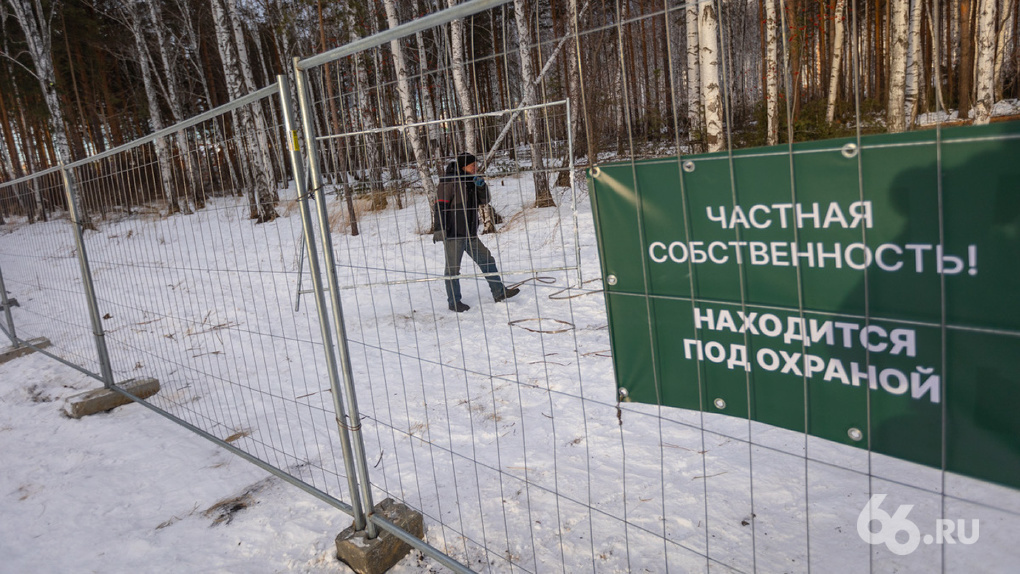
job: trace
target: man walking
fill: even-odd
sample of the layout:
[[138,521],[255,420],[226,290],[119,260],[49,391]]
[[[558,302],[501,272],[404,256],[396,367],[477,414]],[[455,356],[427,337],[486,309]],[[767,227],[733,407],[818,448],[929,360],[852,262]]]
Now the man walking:
[[494,300],[500,302],[516,295],[521,291],[517,288],[506,288],[499,276],[495,261],[490,252],[477,236],[478,218],[478,206],[487,204],[490,199],[488,189],[483,179],[476,175],[477,168],[475,156],[469,153],[461,153],[448,167],[445,174],[440,180],[437,192],[435,240],[443,239],[445,256],[445,276],[450,278],[445,281],[449,309],[458,313],[469,310],[469,306],[461,301],[461,291],[459,278],[461,258],[465,252],[473,259],[485,276]]

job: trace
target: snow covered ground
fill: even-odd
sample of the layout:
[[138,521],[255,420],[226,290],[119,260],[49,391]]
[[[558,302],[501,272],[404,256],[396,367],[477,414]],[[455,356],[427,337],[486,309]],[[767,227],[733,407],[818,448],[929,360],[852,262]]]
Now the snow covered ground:
[[[463,280],[470,313],[447,313],[441,281],[419,281],[441,275],[442,255],[423,230],[428,212],[421,202],[363,215],[361,236],[334,235],[343,286],[344,307],[376,501],[391,495],[425,512],[428,541],[480,571],[642,572],[744,571],[777,572],[1011,572],[1020,561],[1020,492],[956,477],[941,472],[743,420],[637,404],[616,406],[603,297],[575,287],[600,275],[588,199],[580,197],[578,239],[574,239],[569,197],[560,194],[558,210],[523,209],[534,190],[527,179],[510,176],[491,180],[498,210],[509,218],[500,235],[486,237],[508,282],[525,281],[533,268],[554,282],[527,281],[519,298],[494,306],[482,280]],[[333,555],[333,537],[350,523],[348,516],[136,404],[77,421],[60,414],[66,397],[97,386],[96,381],[46,357],[34,354],[0,366],[0,572],[345,572]],[[328,470],[336,428],[328,423],[329,395],[314,343],[314,301],[304,295],[299,313],[292,312],[298,275],[299,223],[296,210],[257,228],[245,222],[243,201],[222,197],[198,214],[167,219],[135,217],[103,225],[89,242],[118,378],[155,374],[165,387],[153,402],[223,438],[239,434],[236,444],[346,501],[341,472]],[[54,299],[61,307],[40,310],[57,281],[73,282],[73,246],[65,221],[29,226],[17,223],[0,228],[0,253],[9,292],[19,274],[15,321],[31,335],[46,335],[46,318],[82,313],[72,297]],[[873,493],[889,494],[883,510],[909,504],[921,534],[934,533],[935,519],[980,520],[980,538],[975,544],[922,544],[907,557],[865,543],[857,533],[858,517]],[[89,353],[87,321],[57,332],[56,347],[81,355]],[[440,567],[412,552],[395,572],[426,572]],[[35,259],[12,261],[10,245],[32,246]],[[185,270],[187,297],[172,299],[182,287],[172,275]],[[556,269],[571,266],[579,250],[582,271]],[[154,292],[166,297],[166,308],[150,302]]]
[[[958,110],[952,110],[948,113],[942,111],[919,114],[917,119],[918,125],[925,126],[929,126],[943,122],[954,122],[960,119]],[[993,118],[1000,117],[1007,117],[1020,115],[1020,99],[1009,99],[996,102],[993,106],[991,115]]]

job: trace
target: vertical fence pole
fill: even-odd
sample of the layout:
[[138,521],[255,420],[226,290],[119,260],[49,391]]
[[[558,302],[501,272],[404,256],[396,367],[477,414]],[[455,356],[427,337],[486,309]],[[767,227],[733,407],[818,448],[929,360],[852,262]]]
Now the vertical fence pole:
[[76,194],[66,168],[61,165],[60,171],[63,181],[69,211],[73,228],[80,267],[95,340],[102,379],[107,388],[111,387],[114,383],[111,364],[106,343],[95,293],[95,289],[86,251],[80,214],[80,208],[77,203]]
[[[584,283],[582,274],[581,255],[581,249],[579,235],[579,225],[577,207],[577,186],[575,170],[576,169],[574,153],[573,130],[571,100],[568,96],[565,101],[567,128],[567,136],[569,171],[569,183],[571,190],[571,202],[572,218],[575,252],[575,263],[577,268],[578,282],[578,289],[581,289]],[[593,162],[589,160],[590,165]]]
[[353,465],[354,457],[352,451],[348,425],[343,422],[344,407],[329,320],[329,315],[326,305],[320,267],[313,236],[312,218],[308,204],[310,197],[303,172],[298,133],[291,100],[289,83],[285,75],[278,75],[278,79],[286,132],[290,138],[288,143],[290,159],[296,188],[303,232],[303,244],[308,261],[321,335],[326,349],[326,360],[334,406],[335,416],[338,424],[341,440],[341,446],[351,499],[352,511],[356,530],[364,530],[367,523],[359,495],[358,478]]
[[3,306],[8,326],[4,331],[11,340],[13,345],[16,347],[20,346],[16,336],[15,327],[12,316],[5,286],[3,278],[2,267],[0,267],[0,302]]
[[[371,494],[371,488],[364,451],[364,445],[360,415],[354,385],[343,311],[339,293],[339,284],[337,276],[326,202],[326,195],[322,188],[322,179],[318,162],[318,156],[311,108],[310,93],[305,70],[299,68],[295,59],[297,90],[306,144],[312,189],[310,193],[314,194],[316,199],[321,241],[333,311],[340,354],[340,361],[343,368],[343,381],[347,397],[348,417],[352,434],[355,459],[360,475],[363,502],[367,512],[371,513],[374,506]],[[369,539],[375,538],[378,534],[376,525],[368,520],[366,531]]]

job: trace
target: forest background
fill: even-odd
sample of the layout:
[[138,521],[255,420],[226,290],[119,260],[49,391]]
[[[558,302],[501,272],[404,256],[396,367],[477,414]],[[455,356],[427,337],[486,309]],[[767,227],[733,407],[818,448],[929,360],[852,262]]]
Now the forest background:
[[[1020,97],[1020,44],[1017,32],[1018,0],[721,0],[683,3],[676,0],[516,0],[505,5],[326,66],[319,79],[319,123],[331,134],[461,116],[571,98],[575,110],[568,126],[529,130],[532,139],[563,139],[570,128],[580,166],[601,154],[658,155],[709,151],[882,132],[900,132],[923,127],[925,114],[937,112],[941,124],[991,122],[995,102]],[[0,4],[0,183],[106,151],[228,102],[275,81],[276,74],[293,75],[292,59],[325,51],[457,3],[453,0],[404,0],[331,2],[322,0],[3,0]],[[273,191],[258,188],[256,173],[271,171],[282,188],[284,167],[243,149],[223,151],[237,185],[214,185],[218,169],[172,181],[173,162],[187,161],[189,143],[179,137],[158,139],[152,149],[161,172],[146,196],[166,201],[167,213],[201,208],[213,187],[252,195],[252,219],[272,219]],[[462,149],[484,152],[497,136],[479,129],[443,130],[429,127],[426,144],[402,145],[400,132],[387,132],[334,172],[367,169],[385,154],[393,179],[401,177],[394,166],[418,164],[418,185],[429,191],[443,159]],[[65,199],[21,193],[0,189],[0,216],[18,213],[41,219]],[[87,212],[118,202],[110,191],[96,190],[84,199]],[[245,133],[237,117],[226,132]]]

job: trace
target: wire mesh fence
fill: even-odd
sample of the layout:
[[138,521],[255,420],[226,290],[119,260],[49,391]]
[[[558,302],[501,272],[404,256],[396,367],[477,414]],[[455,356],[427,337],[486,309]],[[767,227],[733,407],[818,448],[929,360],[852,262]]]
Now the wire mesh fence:
[[[402,282],[437,281],[444,276],[443,250],[431,247],[436,215],[435,188],[458,158],[456,154],[435,156],[427,170],[419,170],[413,158],[387,165],[388,174],[366,171],[336,173],[329,165],[323,170],[324,190],[334,197],[330,206],[330,223],[337,236],[337,248],[345,252],[337,264],[342,283],[348,286]],[[481,234],[496,243],[492,251],[499,269],[508,274],[579,269],[576,213],[577,197],[571,172],[573,157],[568,141],[541,143],[547,166],[537,170],[530,159],[530,148],[511,135],[505,137],[506,152],[492,151],[485,168],[475,178],[485,186],[490,201],[480,210]],[[338,148],[355,157],[363,157],[371,147],[370,137],[391,137],[392,133],[466,121],[458,118],[426,123],[413,127],[379,128],[373,131],[319,136],[325,158]],[[535,202],[535,181],[545,181],[551,201],[564,204],[567,211],[548,215],[529,209]],[[570,105],[560,102],[535,107],[529,112],[543,115],[543,121],[566,124]],[[504,123],[499,130],[508,133],[522,130],[524,111],[519,109],[489,114]],[[526,230],[522,239],[508,242],[508,235],[495,231],[516,227]],[[566,256],[540,247],[565,242]],[[420,171],[426,171],[433,192],[421,183]],[[461,277],[476,277],[475,273],[463,269]]]
[[51,171],[3,185],[2,190],[10,205],[8,221],[3,231],[2,251],[4,262],[4,283],[8,303],[5,313],[10,313],[13,325],[5,329],[10,337],[26,342],[45,337],[52,344],[45,352],[101,380],[102,376],[86,299],[84,282],[68,214],[66,189],[59,170]]
[[[87,207],[83,236],[114,382],[139,377],[156,377],[162,391],[146,401],[150,406],[308,487],[343,509],[350,495],[327,372],[326,353],[314,304],[295,311],[301,277],[310,285],[308,267],[301,268],[304,232],[286,154],[291,135],[284,130],[278,85],[273,86],[150,137],[67,167],[68,181]],[[28,217],[13,217],[3,234],[4,278],[8,290],[17,295],[21,306],[12,309],[19,339],[41,334],[52,339],[54,354],[101,379],[76,247],[74,228],[65,210],[50,211],[50,223],[28,225]],[[66,189],[58,173],[14,185],[19,190],[39,189],[46,198]]]
[[[663,399],[631,403],[619,387],[605,298],[618,279],[604,274],[600,254],[627,238],[596,230],[584,169],[612,163],[633,177],[602,180],[619,199],[621,219],[658,184],[636,174],[655,163],[679,183],[672,210],[642,212],[638,229],[671,221],[685,228],[694,216],[690,173],[714,173],[713,199],[731,208],[766,184],[754,161],[766,156],[788,160],[788,174],[769,187],[790,210],[810,185],[823,186],[833,173],[811,171],[800,158],[827,154],[849,159],[854,199],[887,184],[844,146],[873,157],[893,148],[864,146],[862,135],[886,128],[868,109],[881,70],[865,53],[871,38],[858,18],[871,4],[819,8],[848,27],[843,46],[816,41],[813,56],[793,31],[799,14],[768,2],[506,2],[474,0],[422,17],[390,2],[369,18],[350,17],[348,45],[295,65],[309,175],[294,174],[288,162],[300,136],[280,106],[277,85],[129,146],[67,166],[67,185],[58,169],[0,187],[7,222],[0,230],[3,281],[19,302],[5,328],[19,339],[48,336],[55,356],[102,379],[84,281],[91,280],[114,379],[155,375],[164,387],[148,404],[345,510],[392,496],[424,514],[429,556],[478,571],[829,572],[1003,570],[1018,557],[1009,536],[1020,526],[1020,501],[1015,490],[881,454],[869,447],[816,438],[806,430],[825,413],[811,411],[809,379],[802,376],[782,392],[800,399],[805,421],[801,432],[761,423],[748,411],[737,418],[713,412],[705,381],[718,361],[698,355],[693,373],[657,372],[649,377],[660,391],[673,381],[696,394],[696,409],[680,408]],[[473,154],[491,200],[479,209],[480,241],[494,257],[496,272],[463,260],[459,272],[449,272],[444,242],[432,240],[438,186],[454,175],[463,152]],[[745,312],[762,302],[744,269],[722,288],[706,285],[695,295],[652,298],[648,271],[629,277],[630,315],[652,323],[658,309],[724,303]],[[902,554],[874,541],[875,494],[912,506],[911,520],[939,539]],[[841,96],[826,130],[798,115],[797,95],[819,85],[833,68]],[[948,172],[940,115],[931,115],[937,139],[896,144],[935,158],[922,175],[939,185]],[[780,290],[796,302],[765,309],[805,318],[804,281]],[[863,282],[864,311],[851,317],[868,325],[882,299]],[[70,218],[81,224],[92,279],[84,279]],[[779,402],[755,393],[750,375],[735,387],[749,405]],[[1017,139],[1008,133],[982,138],[997,159]],[[649,351],[677,359],[688,350],[679,338]],[[340,365],[353,387],[341,392],[331,332],[335,325]],[[449,285],[456,278],[467,312],[454,312]],[[944,308],[928,325],[944,339],[948,330]],[[671,279],[678,285],[693,284],[690,261]],[[929,432],[947,449],[945,416]],[[848,49],[825,70],[822,51]],[[504,289],[521,289],[505,301],[492,281],[497,272]],[[1018,450],[1006,440],[1003,464],[1014,464]],[[958,543],[945,543],[945,521],[951,518]],[[315,222],[305,210],[313,196],[322,216]],[[849,136],[796,150],[804,140]],[[783,143],[760,153],[739,154],[746,147]],[[941,204],[929,227],[946,224]],[[77,198],[85,218],[66,214]],[[694,165],[686,155],[717,151]],[[644,330],[671,331],[668,321]]]
[[[789,158],[788,200],[815,175],[797,155],[842,151],[845,141],[794,151],[799,142],[847,135],[863,151],[861,135],[886,130],[883,120],[862,107],[882,92],[874,82],[879,60],[861,61],[869,37],[857,18],[872,5],[821,9],[845,25],[845,45],[831,44],[821,50],[846,50],[830,69],[813,68],[803,47],[824,45],[801,26],[804,14],[762,3],[514,3],[476,12],[462,23],[472,34],[470,55],[458,54],[457,23],[369,37],[365,47],[317,57],[298,67],[310,77],[317,116],[326,119],[336,108],[347,121],[318,123],[323,172],[334,175],[340,162],[327,158],[347,149],[349,165],[371,165],[373,153],[388,160],[389,175],[365,175],[363,179],[425,189],[462,150],[486,157],[485,176],[491,181],[488,149],[504,129],[477,121],[507,103],[551,102],[567,96],[577,114],[532,130],[526,120],[508,130],[507,161],[525,158],[506,174],[536,202],[515,204],[550,241],[528,241],[512,223],[480,238],[504,259],[500,268],[526,272],[521,296],[493,308],[481,277],[463,281],[470,312],[450,314],[441,287],[406,278],[409,263],[428,259],[428,238],[410,236],[408,205],[360,214],[358,232],[334,236],[355,379],[362,404],[371,483],[380,495],[397,497],[425,513],[431,542],[473,569],[497,571],[876,571],[888,564],[911,571],[954,570],[975,557],[997,565],[1011,552],[999,534],[989,534],[983,550],[967,544],[926,544],[904,557],[868,543],[858,519],[881,516],[868,505],[875,493],[914,506],[919,526],[959,517],[1000,525],[1017,523],[1016,493],[946,472],[760,423],[749,414],[739,418],[619,400],[599,287],[596,242],[585,200],[578,219],[580,273],[538,271],[546,257],[571,265],[572,241],[550,230],[569,218],[562,196],[543,209],[529,172],[531,143],[576,139],[580,165],[660,162],[680,179],[687,170],[683,154],[717,151],[720,204],[756,188],[752,159],[732,159],[743,148],[785,142],[767,152]],[[838,82],[834,122],[821,131],[795,98],[833,69],[851,79]],[[653,182],[634,179],[614,190],[623,204],[639,202]],[[647,280],[630,312],[649,321],[662,302],[649,298]],[[690,218],[682,186],[674,212],[642,213],[657,220]],[[742,310],[758,301],[739,278],[730,285]],[[699,390],[711,361],[699,356],[697,379],[675,382]],[[883,185],[875,174],[857,165],[863,192]],[[675,356],[685,353],[680,340],[653,350]],[[428,232],[427,211],[417,206],[417,232]],[[359,276],[343,273],[347,265],[375,267]],[[525,265],[516,264],[515,245],[526,245]],[[662,372],[654,385],[666,385],[678,375]],[[413,106],[401,106],[402,89],[413,93]],[[394,240],[404,247],[386,252],[378,244]],[[817,31],[831,42],[834,22]],[[438,271],[442,256],[433,252],[430,269]],[[606,244],[624,239],[603,233]],[[547,147],[542,158],[559,156]]]

